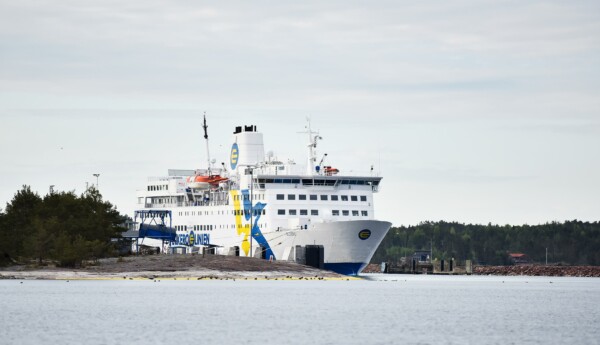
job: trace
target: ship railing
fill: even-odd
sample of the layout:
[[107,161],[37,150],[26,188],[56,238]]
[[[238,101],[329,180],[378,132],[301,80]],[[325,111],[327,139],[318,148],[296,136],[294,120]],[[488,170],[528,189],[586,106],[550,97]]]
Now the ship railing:
[[159,177],[148,177],[148,182],[154,182],[161,181],[166,182],[170,180],[178,180],[184,178],[182,177],[176,177],[174,176],[170,177],[166,176],[163,176]]
[[229,205],[229,204],[228,200],[214,201],[216,200],[211,201],[198,200],[194,201],[186,201],[183,206],[191,207],[198,206],[225,206]]
[[179,206],[179,207],[184,206],[186,205],[181,205],[184,203],[178,202],[174,203],[147,203],[145,204],[145,208],[162,208],[175,207]]
[[344,176],[336,177],[304,176],[287,176],[259,175],[254,180],[254,188],[260,190],[264,190],[267,184],[284,185],[297,187],[330,187],[338,189],[352,189],[354,185],[360,188],[367,187],[371,187],[373,192],[377,192],[381,178],[369,176],[352,177]]
[[274,230],[277,232],[293,231],[304,230],[308,230],[308,225],[306,224],[304,225],[298,225],[290,227],[278,227]]

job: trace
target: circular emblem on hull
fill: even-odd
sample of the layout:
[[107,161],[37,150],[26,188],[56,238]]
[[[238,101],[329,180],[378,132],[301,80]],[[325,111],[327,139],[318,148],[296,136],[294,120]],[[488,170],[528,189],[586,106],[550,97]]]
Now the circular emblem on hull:
[[371,235],[371,231],[367,229],[365,229],[360,231],[359,231],[358,235],[359,239],[364,240],[368,239]]
[[191,231],[189,235],[189,240],[188,244],[189,246],[193,246],[195,241],[195,235],[193,231]]
[[230,161],[231,169],[234,170],[236,169],[238,161],[239,155],[239,149],[237,143],[234,143],[232,146],[230,156]]

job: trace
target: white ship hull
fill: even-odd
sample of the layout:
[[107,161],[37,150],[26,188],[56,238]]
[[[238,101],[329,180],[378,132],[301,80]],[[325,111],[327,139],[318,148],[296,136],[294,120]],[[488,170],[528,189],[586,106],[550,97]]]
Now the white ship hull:
[[[325,268],[340,273],[350,275],[356,275],[367,265],[390,228],[391,223],[382,221],[368,220],[361,221],[339,221],[315,224],[313,229],[305,230],[297,230],[269,233],[266,237],[276,257],[285,260],[291,260],[294,246],[319,245],[324,245],[324,258]],[[369,236],[361,239],[360,233],[365,230],[369,230]]]

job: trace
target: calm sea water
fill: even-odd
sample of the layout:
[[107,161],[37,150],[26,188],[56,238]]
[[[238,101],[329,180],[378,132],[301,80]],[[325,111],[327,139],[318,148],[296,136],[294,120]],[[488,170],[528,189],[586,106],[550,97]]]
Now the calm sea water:
[[123,344],[132,343],[157,344],[173,343],[220,344],[535,344],[600,344],[600,278],[490,277],[445,277],[431,276],[373,275],[369,281],[69,281],[28,281],[8,280],[0,281],[0,344]]

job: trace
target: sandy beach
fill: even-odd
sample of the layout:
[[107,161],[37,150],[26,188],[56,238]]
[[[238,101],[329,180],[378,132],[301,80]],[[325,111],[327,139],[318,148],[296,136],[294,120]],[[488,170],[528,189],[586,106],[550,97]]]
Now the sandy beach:
[[336,280],[357,279],[328,271],[322,270],[290,262],[280,261],[271,262],[261,259],[241,257],[210,255],[151,255],[147,256],[136,256],[121,258],[102,259],[83,268],[73,269],[48,266],[24,265],[18,265],[0,268],[0,279],[34,279],[57,280],[72,280],[157,279],[176,279],[187,280],[214,279],[236,279],[257,280],[262,279],[285,280]]

